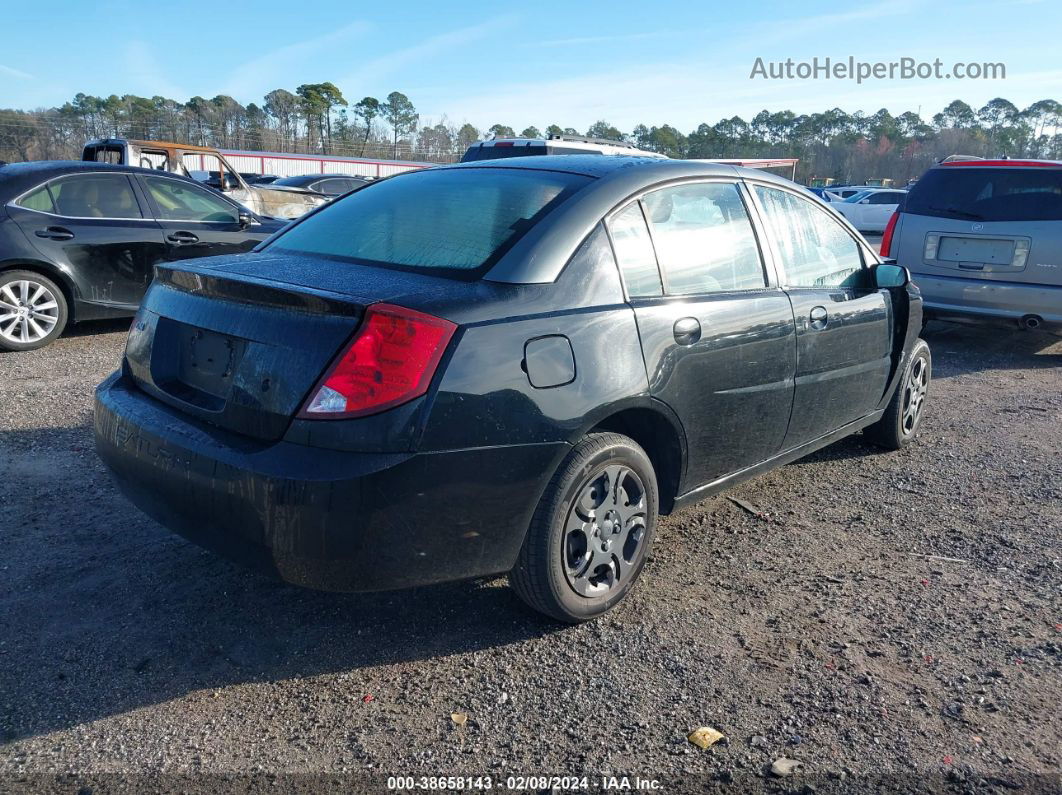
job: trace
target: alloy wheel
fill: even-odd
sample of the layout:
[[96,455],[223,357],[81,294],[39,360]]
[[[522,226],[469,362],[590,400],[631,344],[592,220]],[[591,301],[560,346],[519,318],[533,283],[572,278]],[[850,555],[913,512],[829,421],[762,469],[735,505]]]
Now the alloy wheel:
[[918,356],[913,363],[905,384],[904,389],[901,424],[902,430],[905,435],[913,434],[920,420],[928,390],[929,374],[927,359],[923,356]]
[[644,484],[635,471],[626,465],[612,464],[604,467],[586,479],[579,489],[566,521],[564,542],[562,551],[564,568],[568,583],[576,593],[588,598],[597,598],[619,589],[633,577],[645,549],[647,508]]
[[0,336],[11,342],[22,344],[37,342],[46,337],[54,330],[59,320],[59,304],[51,289],[40,283],[24,279],[10,282],[0,287]]

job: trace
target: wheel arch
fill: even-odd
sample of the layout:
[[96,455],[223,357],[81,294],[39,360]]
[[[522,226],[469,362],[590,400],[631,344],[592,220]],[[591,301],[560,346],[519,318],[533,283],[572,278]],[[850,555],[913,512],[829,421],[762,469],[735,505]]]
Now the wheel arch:
[[26,260],[8,260],[0,261],[0,274],[15,270],[35,272],[53,281],[61,290],[67,303],[68,325],[76,322],[78,294],[75,286],[67,274],[61,269],[45,261],[25,259]]
[[588,432],[609,431],[622,434],[632,439],[644,449],[652,464],[657,477],[660,501],[659,512],[665,515],[672,512],[686,466],[687,449],[685,435],[678,420],[666,405],[654,400],[643,404],[621,408],[596,421]]

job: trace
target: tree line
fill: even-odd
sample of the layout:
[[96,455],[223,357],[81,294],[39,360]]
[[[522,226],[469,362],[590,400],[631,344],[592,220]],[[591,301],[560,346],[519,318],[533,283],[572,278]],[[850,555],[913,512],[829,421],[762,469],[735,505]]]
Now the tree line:
[[8,161],[77,158],[84,142],[92,138],[123,137],[169,140],[232,149],[449,162],[459,159],[468,146],[486,136],[531,138],[554,134],[585,135],[622,141],[675,158],[732,158],[799,157],[798,181],[832,178],[846,183],[889,178],[900,184],[920,175],[933,161],[952,154],[1062,159],[1062,103],[1047,98],[1020,109],[1007,99],[996,98],[977,109],[958,99],[927,120],[912,110],[895,116],[884,108],[871,115],[834,109],[808,114],[763,110],[747,121],[736,115],[685,133],[671,125],[653,126],[639,124],[627,133],[602,120],[584,132],[555,124],[520,130],[498,123],[482,131],[470,123],[452,124],[447,118],[423,120],[408,96],[395,90],[382,99],[367,96],[353,103],[331,82],[271,90],[260,103],[242,104],[230,96],[199,97],[182,102],[160,96],[148,98],[132,95],[100,97],[80,93],[60,107],[36,110],[0,109],[0,159]]

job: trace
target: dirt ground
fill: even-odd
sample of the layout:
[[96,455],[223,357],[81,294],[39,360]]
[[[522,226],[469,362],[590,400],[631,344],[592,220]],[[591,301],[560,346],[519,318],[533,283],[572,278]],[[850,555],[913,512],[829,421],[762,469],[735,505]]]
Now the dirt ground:
[[[658,780],[663,791],[694,789],[809,791],[1059,791],[1062,754],[1062,339],[932,323],[925,334],[934,354],[934,379],[921,439],[905,452],[886,454],[853,437],[732,491],[764,514],[755,517],[722,495],[663,520],[643,582],[626,604],[602,621],[577,628],[560,627],[531,614],[499,580],[384,594],[344,595],[310,592],[263,579],[200,550],[147,520],[120,497],[92,451],[91,390],[119,362],[127,321],[84,328],[40,352],[0,355],[0,511],[4,553],[0,567],[0,788],[108,792],[121,780],[173,787],[182,774],[224,789],[235,783],[317,782],[307,774],[333,774],[347,791],[386,790],[388,775],[492,776],[493,788],[550,789],[520,775],[586,775],[590,791],[623,774]],[[702,725],[720,730],[726,738],[705,751],[686,741]],[[782,756],[802,763],[792,777],[776,778],[768,768]]]

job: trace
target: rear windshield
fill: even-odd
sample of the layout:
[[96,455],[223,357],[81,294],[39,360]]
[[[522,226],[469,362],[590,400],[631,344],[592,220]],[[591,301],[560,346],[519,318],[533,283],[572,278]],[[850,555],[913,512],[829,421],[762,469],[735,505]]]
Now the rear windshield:
[[481,160],[489,160],[525,156],[539,156],[548,154],[547,147],[542,145],[486,146],[474,145],[469,148],[462,158],[462,162],[469,162]]
[[437,275],[474,278],[495,263],[524,233],[591,179],[582,175],[506,168],[432,169],[402,175],[370,185],[339,200],[299,222],[275,239],[269,249],[319,255],[361,263],[430,272]]
[[979,168],[967,166],[932,168],[913,187],[907,197],[904,211],[913,214],[978,221],[1034,221],[1062,219],[1062,169],[1046,168]]

